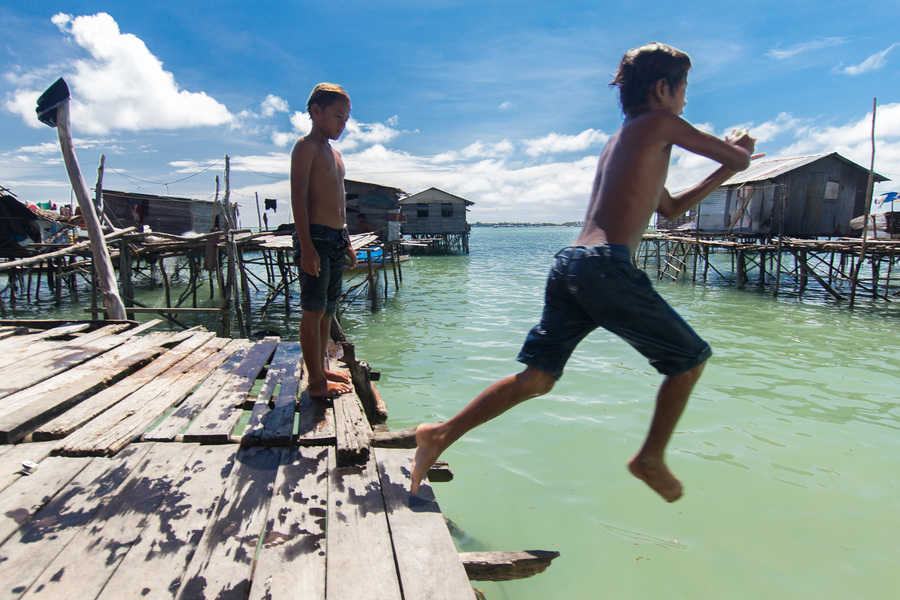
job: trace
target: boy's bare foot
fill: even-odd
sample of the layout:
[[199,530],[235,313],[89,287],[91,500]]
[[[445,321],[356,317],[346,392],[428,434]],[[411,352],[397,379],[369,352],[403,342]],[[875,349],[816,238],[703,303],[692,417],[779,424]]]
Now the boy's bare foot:
[[353,391],[353,386],[346,383],[331,382],[326,380],[320,385],[308,384],[307,391],[310,397],[323,398],[333,398],[349,392]]
[[634,476],[643,481],[668,502],[674,502],[682,496],[683,490],[681,483],[668,469],[662,461],[651,460],[638,456],[631,459],[628,464],[628,468]]
[[345,383],[350,383],[350,378],[347,374],[337,371],[324,370],[324,374],[327,380],[334,382]]
[[415,435],[417,447],[411,473],[411,493],[415,495],[418,491],[421,481],[438,458],[443,450],[443,448],[435,431],[438,423],[426,423],[418,425]]

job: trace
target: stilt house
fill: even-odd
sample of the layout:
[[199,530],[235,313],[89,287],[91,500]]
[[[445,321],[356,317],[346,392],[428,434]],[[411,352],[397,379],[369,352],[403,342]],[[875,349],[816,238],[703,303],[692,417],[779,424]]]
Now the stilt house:
[[347,222],[350,233],[356,233],[359,214],[364,214],[368,222],[372,224],[376,233],[384,240],[394,240],[400,238],[400,200],[408,195],[403,189],[369,183],[350,180],[345,180],[346,203],[347,209]]
[[[103,190],[102,195],[105,212],[115,227],[147,226],[151,231],[179,235],[191,232],[200,233],[207,233],[217,228],[223,230],[223,209],[220,202],[217,207],[214,201],[123,192],[111,190]],[[236,223],[237,209],[235,204],[231,204],[232,215]]]
[[[685,215],[673,221],[659,217],[657,228],[661,230],[688,229],[707,234],[732,234],[763,237],[782,235],[801,238],[832,237],[859,235],[858,230],[851,229],[850,220],[865,211],[868,169],[834,153],[757,162],[734,176]],[[876,172],[874,182],[888,181]]]
[[402,214],[406,219],[401,231],[413,239],[425,239],[432,240],[432,247],[441,251],[454,251],[459,250],[468,253],[468,239],[470,227],[467,222],[467,209],[475,203],[433,187],[401,200]]

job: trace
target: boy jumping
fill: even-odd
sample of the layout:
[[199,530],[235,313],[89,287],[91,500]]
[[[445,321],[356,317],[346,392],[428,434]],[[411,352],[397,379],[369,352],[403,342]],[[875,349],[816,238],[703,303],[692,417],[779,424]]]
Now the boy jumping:
[[[625,53],[612,84],[618,87],[625,121],[602,150],[583,227],[573,244],[557,253],[548,277],[541,323],[531,330],[517,359],[526,365],[524,371],[494,383],[448,422],[419,425],[416,431],[417,449],[411,475],[411,491],[415,495],[425,474],[443,451],[461,436],[521,402],[548,393],[563,373],[564,365],[579,342],[597,327],[603,327],[629,342],[665,377],[657,394],[655,411],[645,443],[628,464],[630,471],[670,503],[682,496],[682,486],[663,462],[666,447],[712,349],[653,289],[647,275],[633,266],[632,257],[654,212],[671,219],[685,213],[737,172],[748,168],[756,141],[744,132],[723,140],[700,131],[682,119],[690,58],[684,53],[663,44],[652,43]],[[664,187],[673,144],[716,161],[722,165],[699,184],[673,195]]]
[[294,261],[300,268],[301,304],[300,345],[309,376],[307,393],[314,397],[332,397],[352,391],[347,375],[325,369],[325,355],[331,322],[340,296],[345,256],[354,267],[357,260],[346,229],[346,212],[343,163],[339,152],[330,146],[329,141],[338,139],[345,127],[351,108],[349,96],[338,84],[321,83],[314,88],[307,105],[312,124],[310,133],[296,142],[291,153],[291,201],[296,230],[293,236]]

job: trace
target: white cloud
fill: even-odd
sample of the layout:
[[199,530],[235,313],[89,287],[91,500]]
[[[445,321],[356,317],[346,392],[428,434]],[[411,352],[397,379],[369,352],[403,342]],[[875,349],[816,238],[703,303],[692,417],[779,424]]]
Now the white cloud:
[[806,52],[817,50],[846,43],[846,39],[842,37],[827,37],[796,44],[783,48],[775,48],[767,52],[766,55],[777,60],[785,60]]
[[[165,71],[162,64],[138,37],[121,33],[115,20],[106,13],[75,17],[61,13],[52,17],[52,22],[89,56],[60,67],[73,95],[71,104],[73,129],[89,133],[105,133],[111,130],[129,130],[168,129],[227,124],[234,118],[225,106],[202,92],[189,92],[180,88],[171,72]],[[19,115],[30,125],[40,127],[34,111],[41,89],[21,88],[11,93],[5,108]],[[21,75],[18,81],[33,81],[34,77]]]
[[525,151],[529,156],[535,156],[573,152],[580,152],[589,148],[602,145],[609,139],[609,135],[595,129],[588,129],[576,135],[564,135],[556,133],[552,133],[540,138],[524,141]]
[[266,117],[271,117],[280,112],[289,113],[289,106],[287,101],[279,97],[269,94],[265,100],[261,103],[261,114]]
[[852,65],[845,67],[838,67],[836,70],[841,73],[854,76],[881,69],[886,65],[886,57],[889,52],[899,44],[895,43],[885,49],[872,55],[861,63],[856,65]]

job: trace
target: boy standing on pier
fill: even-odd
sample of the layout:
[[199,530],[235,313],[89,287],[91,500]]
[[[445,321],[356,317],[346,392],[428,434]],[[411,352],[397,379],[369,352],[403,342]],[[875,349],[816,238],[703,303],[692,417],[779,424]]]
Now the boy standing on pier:
[[291,153],[291,201],[296,230],[293,236],[294,259],[300,270],[301,304],[300,344],[308,373],[308,394],[314,397],[332,397],[351,391],[352,387],[346,374],[325,369],[325,354],[332,320],[340,296],[345,256],[354,267],[357,258],[350,244],[347,230],[344,179],[345,172],[340,153],[331,147],[329,141],[338,139],[345,127],[351,108],[349,96],[340,85],[321,83],[314,88],[307,105],[312,124],[310,133],[296,142]]
[[[684,53],[663,44],[652,43],[625,53],[612,84],[618,87],[625,120],[601,153],[584,225],[573,244],[556,254],[548,279],[541,322],[529,333],[517,360],[527,365],[523,372],[495,382],[448,422],[419,425],[416,431],[417,450],[411,474],[411,491],[415,494],[425,474],[443,451],[468,431],[524,401],[550,392],[574,349],[587,334],[600,326],[618,335],[644,355],[665,378],[658,392],[654,416],[644,445],[628,464],[630,471],[670,503],[682,496],[682,486],[664,464],[665,448],[712,350],[652,288],[647,275],[633,266],[632,258],[654,212],[671,219],[685,213],[737,172],[748,168],[756,141],[743,132],[725,141],[700,131],[682,119],[690,58]],[[722,165],[704,180],[684,191],[672,195],[664,188],[673,144],[716,161]]]

